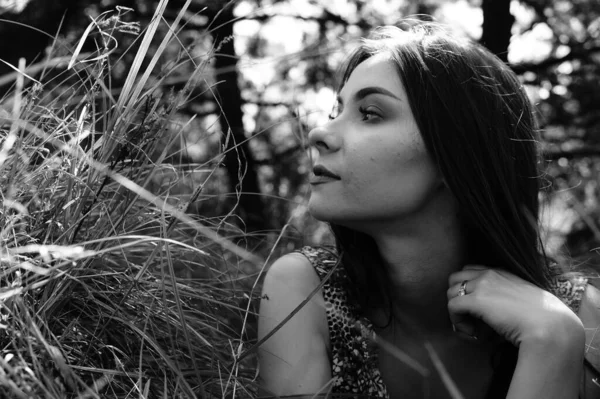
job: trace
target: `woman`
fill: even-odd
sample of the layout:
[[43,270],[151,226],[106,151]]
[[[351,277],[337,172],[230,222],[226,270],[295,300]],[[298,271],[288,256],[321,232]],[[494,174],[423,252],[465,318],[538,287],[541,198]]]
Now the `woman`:
[[577,398],[583,374],[585,331],[578,313],[587,282],[584,278],[564,279],[548,264],[540,242],[538,228],[538,193],[540,185],[536,147],[536,128],[530,104],[515,75],[495,56],[476,44],[457,39],[435,24],[419,24],[406,31],[390,27],[377,29],[347,60],[335,111],[329,123],[310,132],[309,143],[315,152],[309,209],[313,216],[330,224],[336,238],[336,252],[311,247],[282,257],[274,263],[265,277],[259,320],[259,339],[267,338],[259,348],[259,370],[265,395],[314,395],[321,392],[393,398],[455,398],[457,390],[466,398]]

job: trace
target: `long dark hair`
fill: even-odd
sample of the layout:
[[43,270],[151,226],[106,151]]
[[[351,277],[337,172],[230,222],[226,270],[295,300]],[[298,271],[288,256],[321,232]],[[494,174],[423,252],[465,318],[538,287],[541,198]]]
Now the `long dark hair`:
[[[457,200],[467,242],[467,263],[502,268],[544,289],[549,289],[552,275],[540,238],[538,223],[540,176],[537,127],[531,104],[515,74],[497,57],[480,45],[457,37],[435,23],[419,23],[405,30],[393,27],[378,28],[350,55],[344,67],[340,90],[358,64],[374,55],[384,53],[394,62],[408,97],[412,112],[429,153],[441,172],[449,189]],[[336,224],[331,224],[346,272],[351,282],[349,290],[362,309],[378,307],[391,311],[391,286],[374,240],[370,236]]]

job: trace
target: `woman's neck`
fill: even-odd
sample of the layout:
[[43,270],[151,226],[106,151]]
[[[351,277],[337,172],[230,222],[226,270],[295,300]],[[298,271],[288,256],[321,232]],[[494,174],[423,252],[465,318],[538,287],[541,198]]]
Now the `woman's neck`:
[[396,316],[424,329],[424,333],[436,333],[448,331],[451,327],[448,315],[447,302],[448,279],[450,274],[459,270],[464,266],[464,240],[457,218],[437,218],[429,224],[422,220],[408,234],[404,228],[400,233],[389,230],[382,234],[373,235],[393,287],[393,300]]

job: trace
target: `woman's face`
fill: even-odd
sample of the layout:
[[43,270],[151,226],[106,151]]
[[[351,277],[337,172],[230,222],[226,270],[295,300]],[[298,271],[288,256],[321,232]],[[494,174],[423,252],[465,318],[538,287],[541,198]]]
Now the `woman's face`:
[[[340,92],[334,118],[325,125],[309,132],[309,143],[314,150],[314,173],[311,177],[311,196],[309,202],[309,211],[318,219],[358,229],[371,223],[400,221],[419,214],[439,192],[442,182],[441,176],[426,150],[409,105],[407,96],[394,64],[385,54],[370,57],[356,67]],[[321,166],[338,177],[324,175]]]

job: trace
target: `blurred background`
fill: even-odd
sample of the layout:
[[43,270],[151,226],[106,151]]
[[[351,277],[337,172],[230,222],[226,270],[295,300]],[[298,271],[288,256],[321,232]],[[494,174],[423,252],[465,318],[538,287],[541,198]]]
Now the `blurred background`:
[[[239,0],[235,1],[193,0],[187,11],[177,41],[157,66],[155,80],[168,70],[170,75],[159,84],[164,93],[182,88],[193,68],[190,59],[202,59],[210,49],[216,50],[210,61],[210,73],[194,90],[193,100],[178,112],[182,121],[195,114],[174,156],[180,164],[190,164],[183,176],[171,176],[167,170],[154,182],[175,197],[190,194],[206,177],[191,166],[208,160],[221,150],[229,150],[213,182],[193,211],[206,215],[229,215],[230,222],[248,232],[251,248],[270,247],[272,239],[288,224],[282,251],[328,239],[327,229],[308,217],[303,206],[307,192],[306,178],[309,163],[305,149],[306,132],[325,121],[333,103],[336,72],[345,53],[358,38],[377,25],[396,24],[403,17],[415,15],[440,21],[480,42],[510,64],[524,84],[536,109],[542,130],[544,157],[547,163],[547,189],[540,195],[546,205],[542,218],[549,252],[554,256],[573,256],[578,263],[600,264],[600,259],[594,249],[600,246],[599,174],[600,170],[600,3],[596,0],[420,0],[271,0]],[[7,92],[14,81],[14,67],[22,56],[28,65],[48,63],[55,74],[66,68],[69,54],[65,49],[75,47],[92,18],[119,5],[133,10],[123,18],[146,27],[159,1],[147,0],[2,0],[0,4],[0,92]],[[139,44],[135,36],[122,34],[111,56],[111,91],[117,97],[135,53],[126,50]],[[170,0],[163,18],[175,18],[185,1]],[[87,38],[82,51],[95,49],[94,39]],[[53,35],[58,38],[50,50]],[[152,58],[152,46],[146,58]]]

